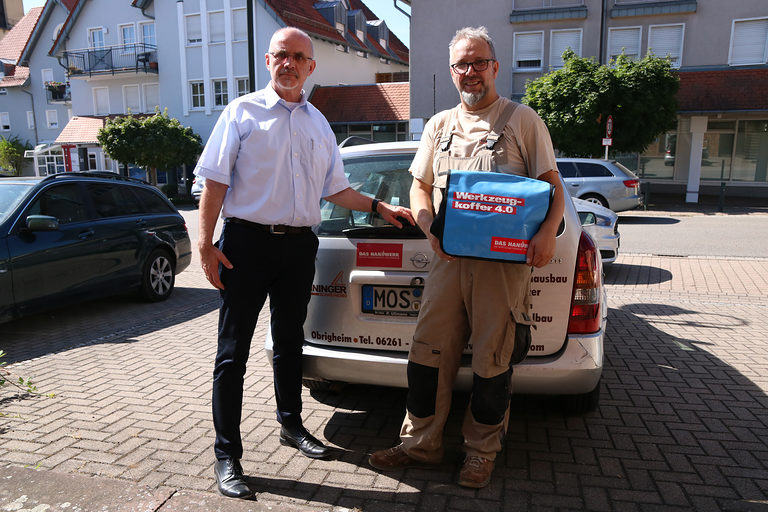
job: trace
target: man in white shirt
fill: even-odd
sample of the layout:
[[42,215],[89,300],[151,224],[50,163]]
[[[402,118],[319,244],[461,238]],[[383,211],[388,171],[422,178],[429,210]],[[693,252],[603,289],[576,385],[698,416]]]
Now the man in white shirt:
[[[214,370],[212,404],[215,431],[216,479],[220,493],[230,497],[247,498],[252,496],[239,461],[243,452],[240,428],[244,376],[252,337],[261,308],[269,296],[274,347],[273,365],[275,394],[281,443],[294,447],[310,458],[324,458],[329,450],[303,427],[301,417],[301,396],[303,325],[311,292],[318,241],[310,226],[320,223],[320,198],[350,209],[377,212],[392,225],[403,227],[398,217],[414,224],[410,210],[366,197],[350,188],[332,130],[321,113],[306,100],[303,84],[316,67],[311,39],[305,32],[290,27],[278,30],[272,37],[265,61],[272,79],[266,88],[231,101],[220,116],[194,171],[206,181],[201,199],[199,249],[202,267],[209,282],[220,291],[222,299],[218,330],[218,348]],[[219,212],[225,220],[222,236],[214,246],[213,234]]]

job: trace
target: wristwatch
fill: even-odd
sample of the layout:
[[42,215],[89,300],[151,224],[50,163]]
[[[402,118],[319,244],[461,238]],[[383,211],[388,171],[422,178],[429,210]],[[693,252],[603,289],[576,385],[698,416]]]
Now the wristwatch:
[[373,198],[372,200],[371,207],[371,211],[375,213],[377,213],[377,210],[378,204],[382,201],[376,198]]

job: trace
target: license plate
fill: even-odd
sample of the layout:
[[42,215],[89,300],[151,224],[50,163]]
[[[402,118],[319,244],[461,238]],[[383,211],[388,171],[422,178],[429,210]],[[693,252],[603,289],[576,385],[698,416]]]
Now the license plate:
[[423,291],[423,287],[403,286],[392,286],[362,285],[362,312],[368,314],[392,316],[401,316],[414,317],[418,315]]

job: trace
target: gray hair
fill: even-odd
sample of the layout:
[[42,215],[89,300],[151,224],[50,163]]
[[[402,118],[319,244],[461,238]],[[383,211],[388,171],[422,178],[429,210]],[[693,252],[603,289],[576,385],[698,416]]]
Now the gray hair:
[[462,40],[484,40],[488,45],[491,52],[491,58],[496,59],[495,49],[494,44],[490,36],[486,27],[481,26],[479,27],[465,27],[458,30],[449,44],[449,51],[452,51],[455,45]]

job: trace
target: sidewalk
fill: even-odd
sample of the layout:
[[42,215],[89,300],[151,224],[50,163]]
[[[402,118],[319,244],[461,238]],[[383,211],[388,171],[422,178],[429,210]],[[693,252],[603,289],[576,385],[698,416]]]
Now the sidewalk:
[[636,215],[655,215],[676,214],[693,215],[697,214],[712,215],[735,215],[768,214],[768,198],[753,198],[731,197],[726,196],[722,202],[718,196],[701,195],[697,203],[686,203],[683,195],[677,194],[673,195],[651,192],[648,203],[635,210],[621,213]]
[[624,255],[606,271],[610,309],[600,410],[581,416],[565,416],[554,398],[516,397],[506,448],[500,455],[491,485],[476,492],[454,484],[460,465],[460,427],[466,397],[458,394],[446,429],[447,460],[433,471],[409,469],[383,475],[366,464],[367,453],[395,443],[406,400],[403,390],[350,385],[343,393],[304,393],[306,427],[339,451],[337,460],[311,460],[278,443],[270,368],[262,349],[267,317],[259,318],[246,380],[242,430],[246,451],[242,462],[258,501],[243,502],[218,496],[213,479],[213,435],[210,414],[210,380],[215,343],[217,297],[195,265],[180,275],[171,300],[149,305],[116,298],[0,325],[0,337],[17,373],[33,377],[42,393],[56,392],[54,399],[0,395],[0,495],[0,511],[45,512],[264,511],[394,512],[545,510],[561,509],[627,512],[643,510],[765,510],[768,503],[768,374],[768,347],[764,346],[768,309],[768,260],[729,260]]

